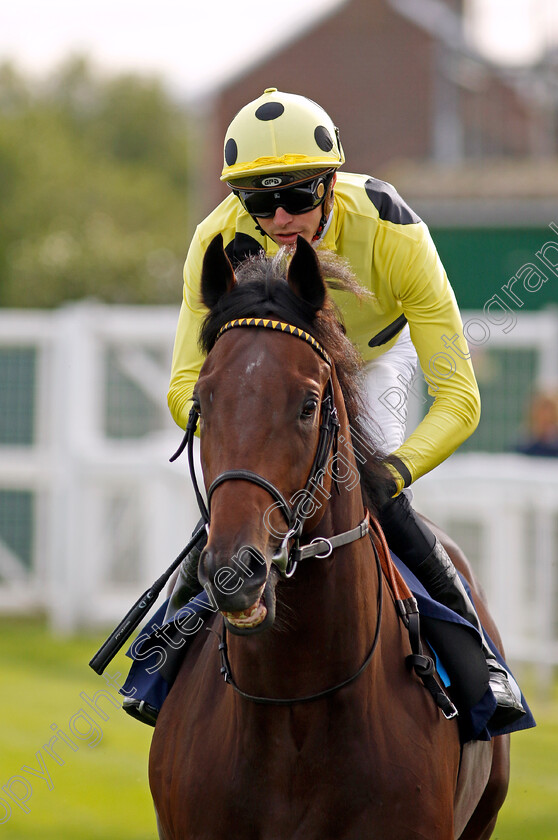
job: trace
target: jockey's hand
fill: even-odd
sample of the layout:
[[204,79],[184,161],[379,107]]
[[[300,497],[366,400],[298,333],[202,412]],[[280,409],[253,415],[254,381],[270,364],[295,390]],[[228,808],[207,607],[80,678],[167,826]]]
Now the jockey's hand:
[[390,486],[391,490],[392,488],[391,497],[398,495],[404,488],[405,484],[404,479],[394,465],[389,462],[389,460],[386,460],[385,464],[393,480]]

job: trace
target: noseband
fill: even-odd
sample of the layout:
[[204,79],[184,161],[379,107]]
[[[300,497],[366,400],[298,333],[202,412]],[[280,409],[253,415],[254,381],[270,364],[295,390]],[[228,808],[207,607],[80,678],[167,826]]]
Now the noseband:
[[[318,442],[314,459],[305,487],[295,495],[296,502],[292,507],[273,483],[253,471],[242,469],[229,470],[222,473],[212,482],[207,492],[207,507],[200,492],[195,473],[193,454],[193,440],[200,413],[194,405],[191,409],[184,438],[179,448],[170,460],[174,461],[187,447],[190,473],[201,516],[209,528],[211,499],[217,487],[229,480],[249,481],[265,489],[275,501],[287,524],[288,530],[284,536],[279,551],[273,556],[273,561],[284,577],[292,576],[299,560],[314,556],[329,556],[333,549],[364,536],[369,531],[367,518],[354,529],[328,539],[320,538],[301,548],[300,544],[305,518],[302,507],[312,504],[317,491],[322,485],[330,453],[336,454],[339,425],[330,373],[325,387],[321,404],[321,416]],[[317,340],[307,332],[287,323],[267,318],[242,318],[228,321],[217,334],[216,341],[229,329],[253,327],[275,330],[292,335],[308,343],[332,369],[332,361],[329,355]],[[337,486],[336,465],[334,460],[332,472],[333,482]]]

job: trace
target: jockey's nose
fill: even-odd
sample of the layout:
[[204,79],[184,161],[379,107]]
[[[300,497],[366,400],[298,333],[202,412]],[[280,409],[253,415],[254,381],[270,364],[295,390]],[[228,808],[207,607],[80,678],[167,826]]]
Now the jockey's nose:
[[274,222],[279,225],[284,225],[292,220],[293,216],[287,212],[282,206],[276,208],[273,218]]

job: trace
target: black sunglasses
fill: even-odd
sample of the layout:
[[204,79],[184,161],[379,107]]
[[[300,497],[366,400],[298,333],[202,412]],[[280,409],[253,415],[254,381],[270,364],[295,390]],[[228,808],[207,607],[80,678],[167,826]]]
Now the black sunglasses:
[[325,198],[334,173],[330,171],[322,174],[311,180],[297,185],[271,190],[249,190],[233,188],[233,193],[238,197],[246,211],[252,216],[260,218],[272,218],[280,206],[291,215],[297,215],[309,212],[319,206]]

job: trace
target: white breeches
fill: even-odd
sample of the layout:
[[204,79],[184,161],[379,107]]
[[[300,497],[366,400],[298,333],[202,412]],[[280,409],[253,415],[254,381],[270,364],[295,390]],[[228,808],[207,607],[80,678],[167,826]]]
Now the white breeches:
[[407,401],[409,386],[416,372],[418,361],[416,351],[410,337],[409,325],[405,325],[395,344],[378,358],[365,364],[365,384],[369,409],[374,422],[373,435],[385,452],[390,453],[400,447],[406,438]]

